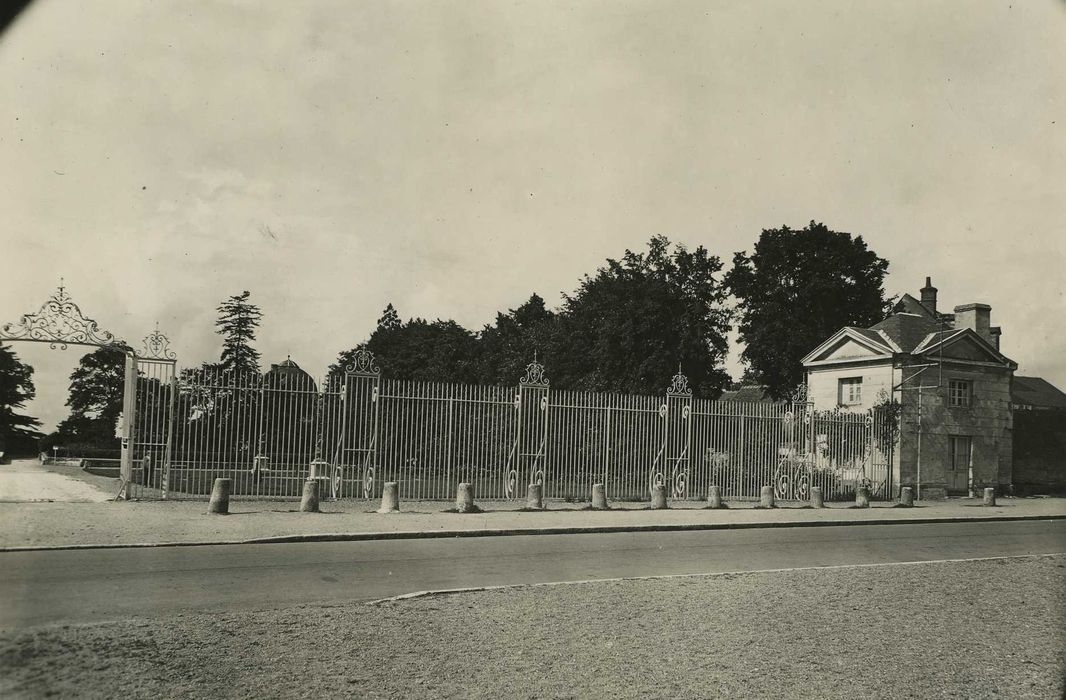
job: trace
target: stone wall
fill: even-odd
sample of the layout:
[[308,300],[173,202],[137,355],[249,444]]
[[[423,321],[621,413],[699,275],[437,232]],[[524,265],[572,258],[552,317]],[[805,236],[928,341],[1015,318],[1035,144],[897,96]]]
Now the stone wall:
[[808,398],[813,404],[815,410],[830,410],[837,408],[839,401],[838,388],[840,379],[859,377],[863,379],[862,404],[845,408],[849,411],[864,411],[873,407],[879,400],[879,394],[883,391],[889,396],[893,390],[894,371],[889,361],[880,364],[858,364],[846,366],[836,366],[812,369],[808,372]]
[[[972,467],[973,487],[976,491],[989,486],[996,487],[998,492],[1009,493],[1012,481],[1012,434],[1013,426],[1010,402],[1011,372],[1005,368],[945,363],[941,387],[922,390],[921,395],[922,428],[920,441],[921,473],[921,497],[929,498],[966,494],[965,484],[952,483],[949,472],[951,459],[950,436],[969,436],[972,441]],[[919,438],[917,427],[919,391],[907,390],[900,393],[903,409],[899,455],[899,485],[915,487],[918,483]],[[971,406],[967,407],[949,406],[948,389],[950,379],[972,380]],[[932,367],[907,385],[938,384],[937,368]]]

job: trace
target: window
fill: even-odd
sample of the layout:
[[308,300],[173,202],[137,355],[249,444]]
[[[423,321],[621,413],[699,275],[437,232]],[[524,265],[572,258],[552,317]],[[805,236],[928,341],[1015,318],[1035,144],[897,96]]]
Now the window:
[[839,380],[839,404],[847,406],[861,404],[862,402],[862,377],[854,377],[852,378],[844,378]]
[[971,405],[972,389],[972,382],[968,380],[949,380],[949,405],[953,407],[967,407]]
[[951,468],[952,471],[961,472],[968,472],[971,463],[972,445],[972,437],[950,436]]

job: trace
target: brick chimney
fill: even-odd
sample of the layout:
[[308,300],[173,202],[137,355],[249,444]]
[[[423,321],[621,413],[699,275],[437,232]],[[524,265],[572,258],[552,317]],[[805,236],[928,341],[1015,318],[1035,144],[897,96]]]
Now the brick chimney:
[[927,276],[925,286],[920,290],[921,296],[920,300],[922,305],[935,315],[937,310],[936,308],[937,302],[937,288],[933,287],[931,283],[931,278]]
[[995,347],[998,346],[998,335],[993,337],[990,321],[991,308],[988,304],[975,303],[955,306],[955,321],[954,328],[959,329],[968,328],[973,330],[980,336]]

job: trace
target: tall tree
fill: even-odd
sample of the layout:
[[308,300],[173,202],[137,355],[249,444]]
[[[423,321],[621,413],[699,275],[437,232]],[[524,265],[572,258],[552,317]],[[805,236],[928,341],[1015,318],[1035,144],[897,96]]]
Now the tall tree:
[[702,246],[690,251],[683,245],[672,246],[665,236],[651,238],[646,252],[637,253],[627,250],[621,260],[610,260],[593,276],[585,278],[573,296],[566,296],[552,346],[545,359],[553,384],[566,388],[660,394],[680,367],[698,395],[716,397],[730,378],[721,367],[726,354],[730,315],[724,304],[726,294],[717,276],[723,265]]
[[506,314],[498,313],[494,325],[484,327],[478,338],[478,381],[487,384],[512,385],[522,376],[522,371],[537,354],[542,356],[553,347],[556,321],[556,314],[546,308],[544,299],[534,293],[530,298],[516,309],[510,309]]
[[740,339],[745,345],[742,356],[752,378],[767,386],[772,396],[782,398],[803,381],[803,370],[799,360],[844,325],[867,327],[883,319],[889,308],[882,285],[889,263],[869,249],[861,236],[829,230],[824,224],[811,221],[805,229],[793,230],[786,226],[763,231],[751,255],[737,252],[725,282],[738,302]]
[[100,348],[83,356],[70,376],[69,395],[66,404],[70,409],[70,413],[57,427],[56,433],[48,438],[50,442],[74,443],[85,446],[114,447],[116,422],[123,409],[123,399],[125,375],[125,353],[132,349],[124,343],[116,347]]
[[41,436],[36,429],[40,424],[39,419],[16,412],[24,407],[26,402],[33,399],[35,395],[35,388],[32,380],[33,368],[19,360],[16,354],[7,347],[0,345],[0,452],[30,451],[34,449],[36,439]]
[[417,318],[402,323],[395,309],[389,303],[367,342],[341,353],[330,369],[331,373],[340,372],[353,361],[356,352],[362,347],[374,353],[378,365],[386,376],[391,378],[428,381],[472,382],[476,380],[477,360],[477,342],[473,333],[451,320],[429,321]]
[[249,302],[250,293],[244,290],[241,294],[230,297],[217,308],[219,317],[216,323],[217,333],[223,336],[223,345],[220,362],[224,370],[259,373],[260,354],[253,346],[256,329],[259,325],[262,315],[258,306]]

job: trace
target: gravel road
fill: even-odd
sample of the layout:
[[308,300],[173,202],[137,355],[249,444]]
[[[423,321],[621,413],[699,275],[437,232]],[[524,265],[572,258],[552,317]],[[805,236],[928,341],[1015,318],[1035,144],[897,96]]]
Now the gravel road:
[[301,607],[244,614],[194,614],[0,633],[0,696],[7,697],[407,697],[580,697],[985,698],[1062,698],[1066,662],[1066,555],[979,561],[774,572],[520,588],[335,607]]

